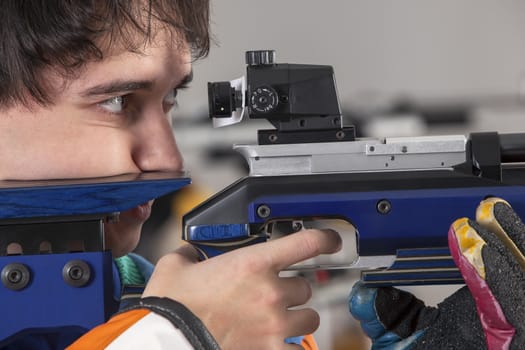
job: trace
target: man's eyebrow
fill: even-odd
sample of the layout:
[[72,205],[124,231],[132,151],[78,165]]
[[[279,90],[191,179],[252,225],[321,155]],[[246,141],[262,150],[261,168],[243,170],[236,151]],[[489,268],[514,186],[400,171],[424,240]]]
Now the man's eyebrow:
[[97,96],[102,95],[109,95],[117,93],[124,93],[133,91],[138,90],[151,90],[154,84],[153,81],[118,81],[114,81],[94,86],[82,92],[82,95],[85,97]]
[[[154,82],[149,80],[139,81],[123,81],[117,80],[111,82],[94,86],[82,92],[82,96],[87,97],[107,95],[110,95],[118,93],[127,93],[138,90],[150,90],[153,88]],[[193,80],[193,70],[192,70],[182,78],[178,84],[176,88],[183,88]]]
[[176,88],[183,88],[193,81],[193,69],[191,69],[189,73],[184,76],[179,83],[178,83]]

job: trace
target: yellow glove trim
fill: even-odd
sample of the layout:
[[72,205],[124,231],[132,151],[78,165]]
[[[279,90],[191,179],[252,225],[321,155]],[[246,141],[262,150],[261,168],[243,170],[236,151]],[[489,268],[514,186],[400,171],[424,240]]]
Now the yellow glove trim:
[[486,243],[469,224],[467,218],[457,219],[453,224],[453,228],[461,253],[476,270],[481,278],[485,279],[485,268],[481,253],[483,247]]
[[497,235],[497,236],[509,250],[513,255],[524,271],[525,271],[525,257],[501,226],[495,217],[494,212],[495,203],[503,203],[511,207],[509,203],[503,199],[492,197],[481,202],[476,211],[476,221],[485,228]]

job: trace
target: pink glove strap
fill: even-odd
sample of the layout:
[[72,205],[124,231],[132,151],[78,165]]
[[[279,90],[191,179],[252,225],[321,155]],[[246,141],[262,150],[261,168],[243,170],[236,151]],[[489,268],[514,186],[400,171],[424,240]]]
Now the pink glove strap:
[[474,298],[479,316],[486,336],[487,344],[489,350],[508,350],[511,342],[515,333],[515,329],[507,320],[499,303],[493,294],[485,280],[480,277],[476,270],[461,253],[458,244],[458,242],[452,226],[448,233],[448,237],[449,247],[453,258],[456,264],[459,268],[468,287]]

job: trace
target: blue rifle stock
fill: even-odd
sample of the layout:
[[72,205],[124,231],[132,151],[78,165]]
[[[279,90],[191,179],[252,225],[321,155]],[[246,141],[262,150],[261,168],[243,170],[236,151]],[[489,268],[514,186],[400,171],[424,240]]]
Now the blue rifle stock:
[[[76,180],[30,181],[0,181],[0,276],[0,307],[7,316],[0,328],[0,346],[23,334],[64,330],[79,335],[108,319],[117,310],[118,302],[113,295],[119,295],[121,291],[114,291],[112,259],[111,252],[104,247],[104,221],[109,220],[118,220],[118,213],[135,207],[157,197],[174,191],[189,183],[190,179],[181,173],[169,172],[153,172],[140,174],[129,174],[112,177]],[[8,254],[8,248],[15,245],[19,254]]]
[[[468,138],[462,135],[406,138],[355,139],[352,127],[344,126],[338,106],[332,67],[273,63],[272,51],[247,52],[247,74],[244,81],[209,83],[210,115],[220,124],[238,121],[245,110],[251,118],[265,118],[277,128],[259,131],[258,145],[235,146],[250,165],[250,174],[198,206],[183,218],[184,238],[195,245],[204,257],[211,257],[236,248],[268,240],[277,231],[281,232],[288,227],[288,234],[307,227],[317,221],[338,220],[354,227],[357,243],[358,258],[350,264],[336,266],[363,269],[362,280],[368,285],[418,285],[464,283],[448,251],[447,235],[450,224],[459,217],[472,217],[479,202],[490,195],[505,198],[521,216],[525,216],[525,166],[519,163],[525,160],[525,134],[472,133]],[[312,268],[330,268],[335,266],[316,264]]]

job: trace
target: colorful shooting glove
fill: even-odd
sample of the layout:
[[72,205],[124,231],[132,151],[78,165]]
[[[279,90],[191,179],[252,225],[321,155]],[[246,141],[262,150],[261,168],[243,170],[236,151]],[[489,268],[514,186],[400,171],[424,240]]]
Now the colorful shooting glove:
[[477,223],[465,218],[456,221],[451,225],[448,236],[451,253],[465,280],[467,287],[462,288],[439,304],[437,308],[427,307],[410,293],[393,288],[367,288],[359,283],[354,286],[351,293],[349,303],[350,312],[360,321],[363,329],[373,342],[372,349],[488,349],[492,350],[525,349],[525,225],[505,200],[490,197],[479,205],[476,215]]

